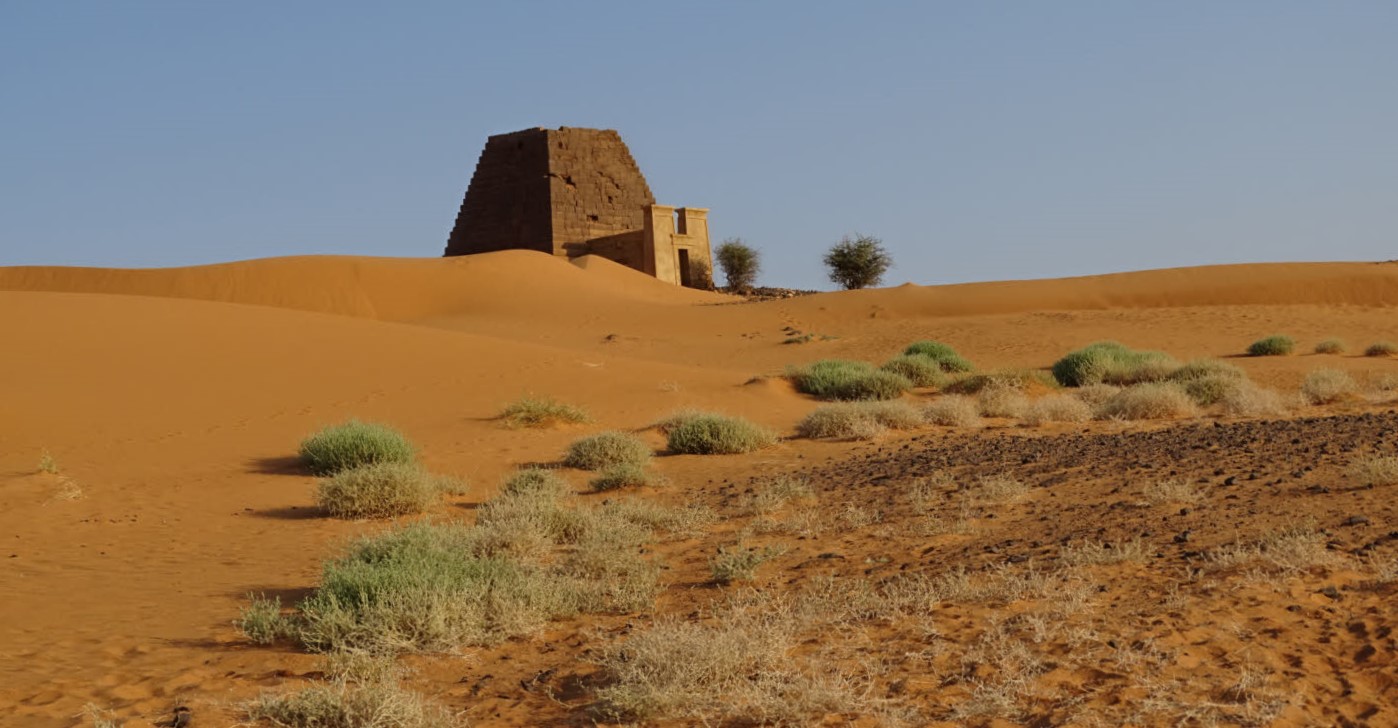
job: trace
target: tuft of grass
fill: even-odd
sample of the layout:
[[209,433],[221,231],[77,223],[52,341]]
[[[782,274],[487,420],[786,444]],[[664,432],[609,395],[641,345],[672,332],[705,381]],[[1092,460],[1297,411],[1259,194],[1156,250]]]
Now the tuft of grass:
[[1090,406],[1096,408],[1123,389],[1114,385],[1104,384],[1094,384],[1080,387],[1073,390],[1072,394]]
[[755,577],[757,568],[762,564],[784,553],[783,549],[777,547],[769,546],[761,549],[736,547],[721,548],[709,561],[712,577],[715,582],[725,584],[737,581],[752,581]]
[[1117,544],[1101,542],[1085,542],[1081,544],[1065,546],[1060,553],[1060,557],[1065,564],[1073,567],[1105,565],[1127,562],[1143,562],[1146,558],[1146,548],[1141,540],[1137,539],[1131,541]]
[[646,470],[643,465],[632,463],[625,463],[606,467],[588,483],[594,492],[599,492],[630,487],[654,486],[662,484],[662,479]]
[[318,484],[317,503],[332,516],[339,518],[375,518],[399,516],[420,513],[437,501],[442,493],[449,488],[458,489],[450,480],[434,476],[417,465],[391,462],[377,462],[340,470]]
[[270,644],[284,638],[294,637],[296,632],[294,623],[283,615],[279,598],[269,599],[249,594],[250,604],[244,608],[236,625],[246,638],[257,644]]
[[1190,417],[1198,415],[1198,409],[1193,400],[1181,385],[1171,382],[1154,382],[1133,385],[1125,388],[1102,403],[1096,413],[1098,418],[1132,420]]
[[1069,353],[1055,363],[1051,369],[1053,377],[1063,386],[1079,387],[1103,383],[1125,386],[1145,382],[1154,382],[1166,379],[1178,366],[1174,359],[1161,352],[1133,350],[1115,341],[1100,341]]
[[923,409],[923,417],[928,423],[942,426],[957,427],[975,427],[981,425],[981,416],[977,401],[973,398],[962,395],[944,395],[931,403]]
[[1381,341],[1373,344],[1366,348],[1364,355],[1367,357],[1392,357],[1398,354],[1398,344],[1387,341]]
[[556,424],[577,424],[589,422],[591,418],[586,411],[576,406],[563,403],[549,397],[524,397],[509,404],[501,411],[499,418],[510,428],[537,428],[550,426]]
[[616,431],[607,431],[578,440],[570,445],[563,462],[566,466],[588,470],[596,470],[618,465],[633,465],[644,466],[652,456],[651,448],[640,438],[633,434]]
[[1348,468],[1347,475],[1350,479],[1365,487],[1398,485],[1398,456],[1377,456],[1358,460]]
[[914,385],[911,381],[899,374],[877,369],[867,362],[844,360],[821,360],[802,367],[789,368],[787,374],[799,391],[824,400],[847,401],[887,400],[899,398]]
[[1291,354],[1295,346],[1295,341],[1291,337],[1277,334],[1269,336],[1254,342],[1247,348],[1247,354],[1254,357],[1265,356],[1283,356]]
[[818,408],[798,423],[796,429],[800,436],[810,438],[854,438],[863,439],[888,429],[904,430],[916,428],[924,423],[923,417],[914,407],[902,402],[859,402],[827,405]]
[[1272,390],[1263,388],[1249,381],[1245,380],[1223,394],[1218,403],[1223,414],[1232,416],[1247,417],[1279,416],[1284,415],[1289,411],[1289,407],[1281,395]]
[[920,355],[936,361],[941,369],[946,372],[958,373],[974,371],[974,366],[971,362],[960,355],[953,347],[937,341],[923,340],[908,345],[904,351],[904,355]]
[[325,683],[316,683],[295,692],[265,695],[248,706],[247,713],[252,720],[264,720],[289,728],[448,728],[463,725],[445,709],[427,701],[420,695],[406,690],[389,680],[357,681],[345,678],[337,678]]
[[1169,381],[1179,383],[1196,403],[1202,406],[1209,406],[1219,403],[1242,387],[1248,381],[1244,372],[1236,366],[1212,359],[1199,359],[1187,363],[1170,374]]
[[1346,372],[1330,369],[1318,369],[1307,375],[1301,384],[1301,392],[1306,401],[1314,405],[1329,404],[1352,398],[1359,393],[1359,385]]
[[502,484],[501,493],[507,496],[536,496],[556,500],[572,493],[572,488],[560,474],[553,469],[534,467],[519,470],[506,479]]
[[1282,572],[1297,572],[1336,564],[1341,558],[1327,547],[1327,537],[1309,523],[1287,525],[1264,534],[1256,540],[1222,547],[1208,554],[1208,559],[1215,568],[1226,568],[1260,561]]
[[1168,479],[1170,480],[1153,481],[1142,488],[1141,494],[1147,504],[1156,505],[1171,503],[1181,503],[1190,504],[1198,502],[1204,497],[1204,492],[1195,484],[1185,479]]
[[814,494],[807,480],[790,476],[779,476],[763,482],[754,487],[752,494],[742,505],[740,511],[742,515],[769,515],[791,503],[813,498]]
[[49,474],[58,474],[60,469],[56,461],[48,450],[43,450],[38,465],[38,471]]
[[93,728],[121,728],[124,724],[115,715],[112,711],[106,710],[93,703],[89,703],[84,706],[82,716],[87,718],[92,721]]
[[667,445],[671,452],[685,454],[736,454],[756,451],[774,445],[778,439],[774,433],[745,419],[713,413],[690,413],[667,424]]
[[1329,354],[1336,355],[1345,353],[1348,348],[1345,342],[1341,340],[1332,338],[1323,340],[1315,345],[1314,349],[1314,353],[1319,354]]
[[915,387],[940,387],[946,382],[947,378],[945,371],[937,360],[921,354],[905,354],[894,358],[883,364],[879,369],[904,377]]
[[1030,403],[1020,388],[1009,383],[1003,384],[997,383],[983,388],[977,398],[977,402],[981,416],[996,418],[1017,418],[1021,416]]
[[1023,416],[1026,425],[1037,426],[1052,422],[1076,423],[1090,421],[1093,416],[1092,407],[1079,398],[1064,394],[1050,394],[1031,403],[1025,408]]
[[1061,386],[1049,372],[1033,369],[1010,369],[981,374],[963,376],[949,383],[942,388],[943,393],[974,395],[992,387],[1010,388],[1027,391],[1039,386],[1050,389],[1057,389]]
[[415,458],[415,448],[405,436],[385,425],[352,420],[342,424],[325,428],[302,441],[299,452],[300,458],[315,475],[328,475],[353,467],[378,463],[412,463]]
[[1014,500],[1028,493],[1029,487],[1021,481],[1008,475],[979,476],[976,481],[965,489],[973,501],[983,503],[1001,503]]

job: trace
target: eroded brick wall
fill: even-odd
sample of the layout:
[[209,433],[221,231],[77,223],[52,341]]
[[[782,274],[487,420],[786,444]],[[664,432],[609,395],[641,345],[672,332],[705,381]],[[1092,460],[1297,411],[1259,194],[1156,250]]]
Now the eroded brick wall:
[[480,157],[448,241],[445,254],[450,256],[520,248],[553,253],[552,212],[550,199],[548,131],[543,129],[531,129],[489,137]]

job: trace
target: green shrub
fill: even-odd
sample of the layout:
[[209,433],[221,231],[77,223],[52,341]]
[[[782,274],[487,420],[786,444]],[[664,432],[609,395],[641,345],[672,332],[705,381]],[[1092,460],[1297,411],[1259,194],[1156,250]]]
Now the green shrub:
[[1103,402],[1097,414],[1100,418],[1129,420],[1156,419],[1193,416],[1198,413],[1197,406],[1180,384],[1172,382],[1151,382],[1129,386]]
[[1167,378],[1178,366],[1174,359],[1161,352],[1133,350],[1113,340],[1094,343],[1066,355],[1052,366],[1051,371],[1055,379],[1064,386],[1078,387],[1103,383],[1124,386],[1145,382],[1161,381]]
[[760,254],[740,238],[730,238],[723,241],[714,251],[714,258],[723,271],[729,290],[743,294],[752,288],[760,271]]
[[830,280],[845,289],[859,289],[878,285],[887,271],[892,265],[892,259],[882,246],[880,240],[871,236],[857,234],[854,239],[846,236],[826,253],[823,260],[827,267]]
[[379,463],[412,463],[415,457],[415,448],[402,434],[384,425],[353,420],[346,423],[325,428],[302,441],[299,454],[302,461],[317,475],[326,475],[357,466]]
[[598,492],[628,487],[638,487],[650,485],[657,485],[661,482],[658,477],[649,473],[644,466],[632,463],[626,463],[606,467],[594,478],[590,481],[590,485],[593,490]]
[[744,419],[709,413],[695,413],[689,415],[668,430],[667,439],[669,449],[674,453],[693,454],[735,454],[755,451],[776,444],[775,434]]
[[241,632],[251,641],[258,644],[270,644],[280,639],[295,636],[294,625],[282,615],[280,598],[267,599],[249,594],[250,603],[243,611],[236,624]]
[[1193,400],[1202,407],[1219,403],[1245,385],[1247,381],[1245,373],[1237,367],[1220,361],[1208,359],[1190,361],[1170,374],[1169,381],[1180,383]]
[[633,434],[616,431],[607,431],[578,440],[570,446],[563,463],[570,467],[591,470],[596,470],[611,466],[624,464],[643,465],[649,461],[652,455],[650,447],[640,438]]
[[1336,339],[1326,339],[1316,344],[1313,351],[1317,354],[1342,354],[1346,351],[1348,347],[1342,340]]
[[585,423],[591,420],[586,411],[578,407],[560,402],[551,398],[524,397],[506,406],[499,416],[507,426],[516,428],[520,427],[535,428],[544,427],[559,423]]
[[317,502],[335,518],[365,518],[397,516],[420,513],[437,501],[444,488],[444,481],[428,473],[415,464],[379,462],[341,470],[320,482],[317,493]]
[[939,362],[929,357],[918,354],[897,356],[884,364],[879,369],[904,377],[915,387],[938,387],[943,385],[947,378]]
[[803,367],[789,369],[788,374],[799,391],[826,400],[850,401],[865,400],[885,400],[898,398],[912,387],[912,382],[901,375],[876,369],[866,362],[842,360],[822,360]]
[[818,408],[802,420],[796,428],[799,435],[809,438],[848,438],[867,439],[887,429],[905,430],[921,426],[925,420],[913,406],[900,402],[863,402],[826,405]]
[[925,340],[912,343],[904,349],[904,355],[921,355],[936,361],[943,371],[955,373],[961,373],[973,371],[974,367],[972,363],[960,355],[952,346],[936,341]]
[[1328,369],[1319,369],[1308,374],[1302,383],[1301,389],[1303,397],[1311,404],[1317,405],[1334,403],[1354,397],[1359,391],[1359,386],[1346,372]]
[[1291,337],[1283,335],[1272,335],[1254,342],[1248,347],[1247,352],[1248,356],[1283,356],[1291,354],[1294,349],[1295,343]]
[[1373,344],[1366,348],[1364,353],[1366,357],[1390,357],[1398,355],[1398,344],[1386,341],[1381,341]]

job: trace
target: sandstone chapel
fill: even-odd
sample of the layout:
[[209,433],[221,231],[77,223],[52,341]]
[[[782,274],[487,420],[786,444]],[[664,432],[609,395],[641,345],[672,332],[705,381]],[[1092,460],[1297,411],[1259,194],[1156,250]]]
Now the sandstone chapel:
[[564,127],[557,129],[537,128],[490,136],[480,156],[444,253],[446,257],[510,249],[531,249],[571,258],[592,253],[675,284],[699,288],[711,288],[712,265],[706,209],[657,205],[645,179],[617,131]]

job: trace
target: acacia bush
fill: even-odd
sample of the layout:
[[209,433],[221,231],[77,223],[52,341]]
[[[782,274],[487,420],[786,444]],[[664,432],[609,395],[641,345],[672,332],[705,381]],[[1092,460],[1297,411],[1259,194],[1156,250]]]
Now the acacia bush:
[[826,253],[823,260],[827,268],[830,280],[845,289],[860,289],[878,285],[887,271],[892,265],[892,258],[883,247],[879,238],[857,234],[853,239],[846,236]]
[[760,271],[760,255],[757,250],[749,246],[740,238],[729,238],[722,242],[715,251],[714,256],[726,279],[728,288],[733,291],[743,293],[748,292],[753,286]]

